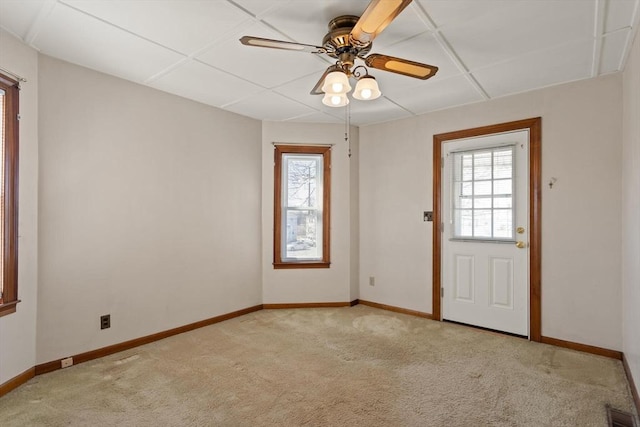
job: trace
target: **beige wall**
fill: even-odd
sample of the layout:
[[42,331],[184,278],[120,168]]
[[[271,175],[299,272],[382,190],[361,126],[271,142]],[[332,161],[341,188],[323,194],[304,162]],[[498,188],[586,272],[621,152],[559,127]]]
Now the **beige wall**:
[[[261,122],[187,100],[40,55],[40,107],[39,302],[37,329],[37,364],[162,331],[261,303],[260,227],[261,197]],[[99,316],[111,313],[111,329],[99,330]]]
[[640,322],[640,37],[636,33],[636,38],[626,65],[623,78],[623,102],[622,197],[623,202],[622,217],[622,268],[623,350],[628,361],[635,383],[636,387],[640,387]]
[[[357,239],[357,231],[352,229],[354,223],[352,214],[357,208],[357,182],[354,182],[352,170],[358,158],[348,158],[348,146],[344,140],[344,125],[290,123],[282,122],[263,122],[262,143],[262,272],[263,300],[264,304],[290,303],[345,302],[353,300],[355,287],[350,282],[357,280],[357,260],[353,258],[353,239]],[[273,269],[273,186],[274,142],[279,143],[304,144],[334,144],[331,153],[332,166],[331,171],[331,267],[327,269]],[[355,127],[351,129],[352,146],[357,154],[358,131]]]
[[0,318],[0,385],[34,366],[36,357],[37,286],[38,276],[37,262],[38,224],[37,212],[38,200],[37,188],[38,176],[38,56],[36,51],[26,46],[6,32],[0,30],[0,66],[27,79],[21,86],[20,97],[19,184],[19,239],[18,296],[21,301],[18,305],[17,312]]
[[[360,298],[431,313],[432,242],[433,224],[422,221],[422,211],[432,210],[432,138],[434,134],[539,116],[542,116],[542,243],[542,333],[546,336],[619,350],[622,346],[621,323],[621,247],[621,197],[620,193],[622,88],[620,74],[548,88],[490,101],[427,114],[414,118],[364,127],[360,129],[360,256]],[[546,184],[552,176],[558,179],[552,190]],[[368,276],[376,276],[375,287],[368,286]]]

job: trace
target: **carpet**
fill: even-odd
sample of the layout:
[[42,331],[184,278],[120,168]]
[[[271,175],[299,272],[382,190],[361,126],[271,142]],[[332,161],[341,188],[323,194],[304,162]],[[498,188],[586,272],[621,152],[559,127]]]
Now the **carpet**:
[[628,384],[620,361],[454,324],[439,322],[362,306],[340,308],[264,310],[37,377],[0,399],[0,418],[4,427],[17,426],[540,426],[606,426],[606,404],[629,413],[634,411]]

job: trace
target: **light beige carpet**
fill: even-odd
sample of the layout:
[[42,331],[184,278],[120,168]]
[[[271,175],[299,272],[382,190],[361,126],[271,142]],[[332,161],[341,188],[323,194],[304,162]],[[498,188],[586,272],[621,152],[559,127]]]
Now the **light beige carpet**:
[[627,412],[634,409],[623,370],[619,361],[465,327],[403,315],[359,305],[351,308],[265,310],[38,377],[0,399],[0,423],[5,426],[588,426],[606,426],[605,403]]

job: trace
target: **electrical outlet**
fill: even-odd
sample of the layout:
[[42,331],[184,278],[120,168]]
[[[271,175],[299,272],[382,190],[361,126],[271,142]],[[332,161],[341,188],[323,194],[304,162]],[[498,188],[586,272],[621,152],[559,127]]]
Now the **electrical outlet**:
[[100,317],[100,327],[101,329],[105,329],[110,328],[110,314],[108,314]]
[[369,285],[371,286],[375,286],[375,278],[374,276],[370,276],[369,279]]
[[66,358],[61,360],[61,368],[65,368],[69,367],[73,365],[73,358],[71,357]]

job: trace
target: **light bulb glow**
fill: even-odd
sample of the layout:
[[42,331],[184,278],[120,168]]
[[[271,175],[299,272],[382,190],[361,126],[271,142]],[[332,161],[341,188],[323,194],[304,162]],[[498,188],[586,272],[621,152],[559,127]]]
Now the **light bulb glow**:
[[327,94],[345,94],[351,90],[351,87],[347,75],[342,71],[333,71],[326,76],[321,90]]
[[376,99],[382,95],[377,84],[376,79],[369,75],[367,75],[360,78],[357,83],[354,91],[353,96],[355,99],[368,101]]
[[325,94],[322,101],[323,104],[330,107],[341,107],[345,106],[350,102],[346,94]]

